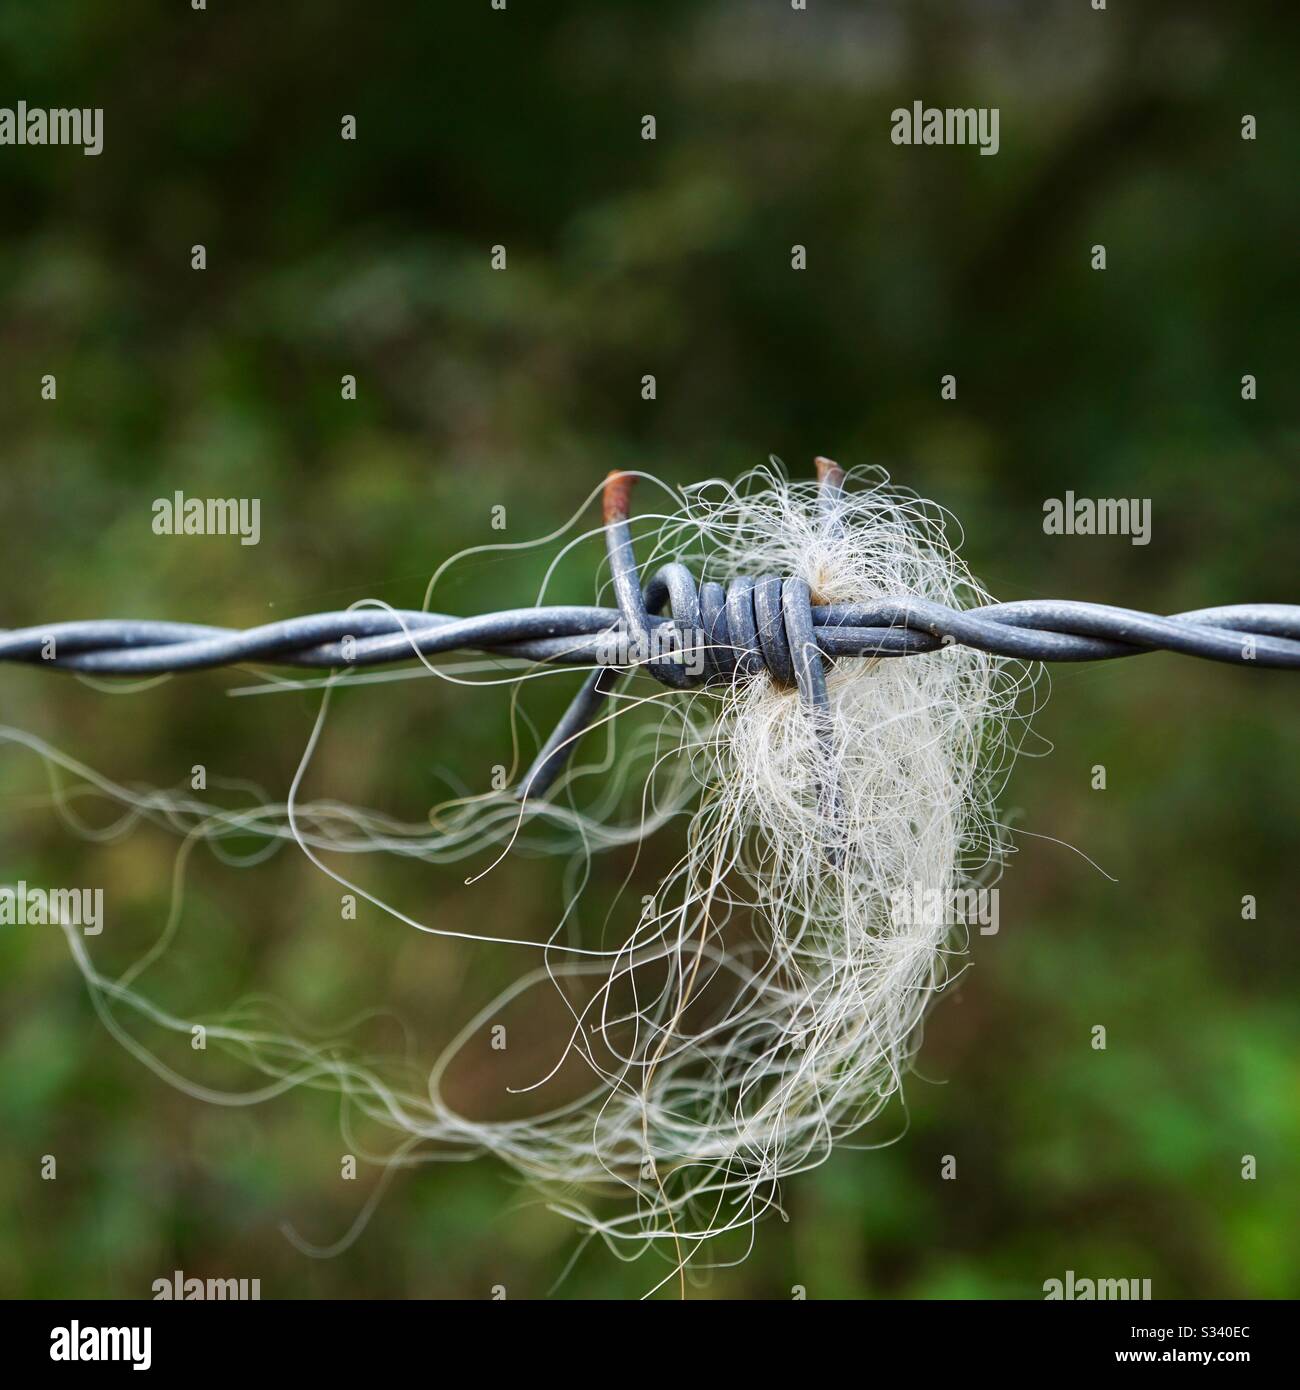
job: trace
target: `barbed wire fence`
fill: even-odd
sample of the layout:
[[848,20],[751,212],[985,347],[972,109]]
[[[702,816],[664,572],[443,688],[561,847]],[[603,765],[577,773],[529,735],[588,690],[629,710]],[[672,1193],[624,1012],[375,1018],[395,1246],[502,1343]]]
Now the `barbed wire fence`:
[[[1300,604],[1238,603],[1163,615],[1081,600],[1024,600],[963,609],[909,597],[860,603],[818,603],[805,580],[771,575],[701,582],[680,562],[664,564],[643,588],[632,548],[630,496],[635,474],[611,472],[602,488],[606,544],[617,607],[558,605],[524,607],[467,617],[416,610],[359,608],[310,614],[240,630],[194,623],[123,619],[69,621],[0,632],[0,660],[86,675],[142,677],[253,663],[336,670],[373,667],[467,650],[527,662],[590,668],[588,678],[520,783],[520,794],[541,795],[555,779],[586,724],[627,671],[640,668],[669,688],[685,689],[767,673],[779,684],[796,687],[810,709],[826,705],[825,660],[903,658],[933,652],[954,643],[1027,662],[1088,662],[1164,651],[1251,668],[1300,669]],[[818,458],[819,497],[832,525],[846,474],[837,464]]]

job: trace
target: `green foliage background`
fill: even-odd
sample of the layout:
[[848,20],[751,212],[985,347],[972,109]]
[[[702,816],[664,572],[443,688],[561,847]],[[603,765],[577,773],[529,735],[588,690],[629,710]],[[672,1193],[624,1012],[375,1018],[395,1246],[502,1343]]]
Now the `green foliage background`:
[[[330,0],[261,4],[9,0],[0,10],[0,104],[103,106],[105,151],[0,148],[0,622],[129,615],[242,625],[373,597],[417,607],[432,568],[458,547],[492,539],[490,508],[506,505],[513,540],[558,526],[609,467],[638,467],[675,482],[738,473],[774,454],[803,471],[815,453],[880,464],[963,519],[968,562],[998,597],[1073,596],[1170,612],[1216,602],[1296,599],[1297,10],[1283,5],[925,0],[916,4],[550,0],[361,6]],[[1018,766],[1006,803],[1026,837],[1002,884],[1001,933],[975,941],[973,966],[933,1013],[906,1105],[854,1150],[786,1185],[787,1222],[767,1221],[751,1259],[708,1280],[704,1297],[1037,1297],[1050,1276],[1149,1277],[1157,1297],[1300,1293],[1300,977],[1295,869],[1299,755],[1295,676],[1157,657],[1057,670],[1037,728],[1053,751]],[[545,1296],[575,1251],[574,1231],[494,1163],[431,1166],[396,1178],[364,1236],[335,1260],[305,1259],[278,1232],[281,1221],[326,1244],[347,1230],[375,1176],[340,1182],[337,1117],[325,1100],[292,1095],[255,1110],[215,1110],[174,1092],[127,1055],[98,1024],[57,931],[0,933],[0,1290],[10,1294],[144,1297],[169,1272],[261,1277],[264,1296]],[[243,874],[196,855],[180,943],[152,984],[175,1010],[218,1008],[257,987],[322,1020],[382,1001],[408,1021],[426,1058],[520,965],[517,954],[421,937],[375,912],[341,924],[335,888],[288,851]],[[241,673],[192,676],[128,697],[34,670],[2,670],[0,715],[129,785],[180,786],[194,762],[283,796],[316,710],[310,695],[230,699]],[[457,780],[477,790],[508,753],[507,700],[418,680],[343,698],[312,776],[314,790],[418,819]],[[36,758],[0,746],[0,881],[104,884],[114,919],[93,950],[107,966],[132,960],[164,920],[176,839],[151,828],[109,845],[74,837],[49,807]],[[444,927],[546,933],[563,898],[561,866],[524,859],[466,888],[467,866],[366,865],[367,883]],[[263,544],[154,537],[149,503],[173,492],[262,498]],[[893,146],[888,113],[913,102],[1000,107],[1002,152]],[[1042,502],[1065,493],[1152,499],[1153,542],[1043,536]],[[546,562],[538,553],[477,567],[443,601],[466,612],[526,602]],[[639,1296],[662,1272],[587,1249],[555,1296]],[[588,900],[597,921],[628,863],[599,861]],[[494,1106],[501,1081],[487,1070],[465,1078],[465,1102]],[[563,573],[556,597],[589,600],[590,570]],[[654,844],[638,870],[648,887],[674,846]],[[540,720],[567,696],[563,680],[536,694]],[[551,1018],[512,1025],[543,1050]],[[359,401],[340,401],[342,373],[357,374]],[[493,244],[508,247],[508,273],[489,270]]]

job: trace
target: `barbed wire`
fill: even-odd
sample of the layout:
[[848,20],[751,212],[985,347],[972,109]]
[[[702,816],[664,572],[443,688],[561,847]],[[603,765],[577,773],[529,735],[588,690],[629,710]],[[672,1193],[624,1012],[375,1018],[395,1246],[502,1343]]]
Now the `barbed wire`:
[[[617,608],[547,605],[463,618],[415,610],[347,610],[307,615],[243,630],[188,623],[121,619],[72,621],[0,632],[0,661],[106,676],[143,676],[260,662],[314,668],[376,666],[463,649],[499,656],[577,666],[612,663],[627,634]],[[1242,603],[1164,615],[1074,600],[1028,600],[962,610],[909,598],[861,605],[810,605],[813,640],[826,657],[885,658],[921,654],[955,643],[998,655],[1052,663],[1103,660],[1164,651],[1247,666],[1300,669],[1300,605]],[[655,624],[656,647],[681,649],[678,665],[687,665],[692,648],[670,621]],[[731,655],[750,664],[763,659],[761,649],[724,643]]]
[[[594,668],[523,782],[526,789],[540,793],[553,780],[578,734],[623,673],[636,666],[668,686],[681,689],[768,672],[778,683],[797,687],[810,710],[826,705],[824,658],[897,658],[929,653],[954,643],[1023,661],[1070,662],[1117,659],[1162,650],[1247,667],[1300,669],[1300,605],[1257,603],[1216,606],[1166,616],[1075,600],[1023,600],[962,610],[910,597],[851,604],[817,604],[804,580],[771,576],[699,583],[683,563],[666,563],[642,589],[629,524],[632,474],[610,473],[603,490],[606,544],[617,607],[558,605],[512,609],[471,617],[389,608],[358,608],[301,616],[241,630],[192,623],[118,619],[74,621],[0,632],[0,662],[23,663],[95,676],[145,676],[251,663],[337,669],[369,667],[466,650],[523,661]],[[832,522],[845,475],[837,464],[818,458],[819,495]]]

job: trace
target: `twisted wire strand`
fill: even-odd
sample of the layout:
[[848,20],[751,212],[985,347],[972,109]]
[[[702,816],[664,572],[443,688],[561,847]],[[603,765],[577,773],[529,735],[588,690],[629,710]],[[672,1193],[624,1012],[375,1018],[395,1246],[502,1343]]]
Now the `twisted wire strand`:
[[[578,737],[627,670],[636,666],[674,690],[768,673],[779,685],[795,686],[813,718],[827,705],[825,659],[906,657],[935,651],[953,643],[1020,660],[1072,662],[1117,659],[1159,650],[1250,667],[1300,669],[1300,605],[1262,603],[1216,606],[1166,616],[1076,600],[1025,600],[962,610],[910,597],[855,604],[817,604],[805,580],[769,575],[700,582],[683,563],[666,563],[643,588],[636,563],[630,526],[632,475],[615,471],[607,477],[603,494],[606,543],[616,607],[561,605],[511,609],[473,617],[369,607],[301,616],[244,630],[181,622],[110,619],[65,622],[0,632],[0,660],[98,676],[146,676],[252,663],[335,669],[376,666],[464,650],[527,661],[594,668],[522,781],[519,794],[542,793],[558,773]],[[845,476],[837,464],[818,458],[819,498],[828,524],[834,527]]]
[[[462,649],[564,665],[620,664],[612,658],[632,637],[616,608],[559,605],[502,611],[469,618],[412,610],[347,610],[307,615],[242,630],[180,622],[115,619],[72,621],[0,632],[0,661],[89,674],[131,676],[186,672],[249,662],[319,668],[377,666]],[[1268,603],[1216,606],[1167,616],[1076,600],[1025,600],[962,610],[909,598],[858,605],[806,605],[815,645],[826,657],[898,657],[934,651],[953,642],[995,654],[1028,660],[1073,662],[1120,658],[1160,650],[1247,666],[1300,669],[1300,605]],[[694,682],[680,670],[696,647],[681,645],[684,628],[707,633],[706,659],[744,676],[769,669],[768,652],[782,640],[774,611],[787,609],[785,595],[796,581],[767,578],[733,580],[719,605],[716,584],[694,585],[694,602],[708,619],[703,626],[673,603],[671,617],[646,630],[651,644],[667,649],[675,642],[683,657],[647,662],[645,670],[683,689]],[[780,598],[767,600],[762,627],[749,617],[744,598],[762,586],[780,585]],[[657,589],[662,570],[645,592],[647,608]]]

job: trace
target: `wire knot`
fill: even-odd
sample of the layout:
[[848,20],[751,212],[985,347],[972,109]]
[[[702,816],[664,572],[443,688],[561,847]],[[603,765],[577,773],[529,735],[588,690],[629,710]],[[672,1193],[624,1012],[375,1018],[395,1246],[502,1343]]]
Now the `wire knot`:
[[[767,672],[778,686],[805,688],[811,667],[824,674],[822,653],[814,637],[811,592],[805,580],[793,578],[737,576],[725,586],[712,580],[700,584],[684,563],[672,562],[659,569],[644,590],[645,625],[651,638],[644,669],[662,683],[674,688],[690,688],[712,683],[737,681]],[[623,614],[625,627],[641,627],[641,613]],[[671,624],[654,625],[652,614],[662,614],[666,605]]]

